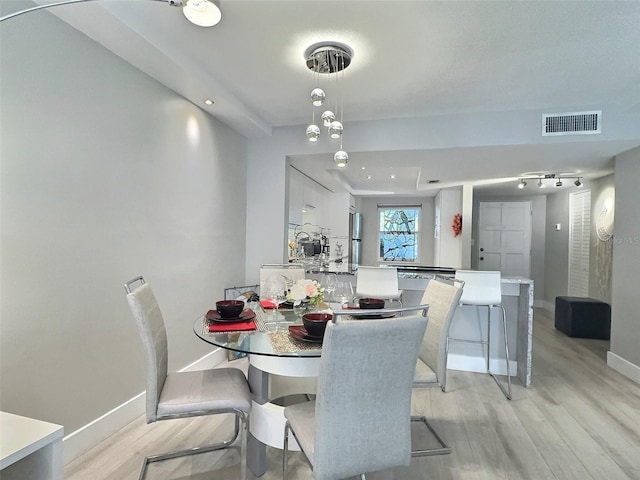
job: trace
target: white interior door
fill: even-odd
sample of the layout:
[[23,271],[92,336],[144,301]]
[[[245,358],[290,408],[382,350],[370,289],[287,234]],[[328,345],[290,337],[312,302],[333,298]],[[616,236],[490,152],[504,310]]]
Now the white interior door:
[[479,214],[478,270],[498,270],[505,276],[517,276],[530,277],[531,221],[531,207],[530,202],[481,202]]

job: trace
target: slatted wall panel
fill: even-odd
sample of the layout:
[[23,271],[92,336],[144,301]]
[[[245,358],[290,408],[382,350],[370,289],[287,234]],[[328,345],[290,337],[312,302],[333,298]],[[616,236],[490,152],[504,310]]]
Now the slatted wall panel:
[[589,256],[591,217],[591,191],[583,191],[570,194],[570,209],[569,256],[568,296],[589,297]]

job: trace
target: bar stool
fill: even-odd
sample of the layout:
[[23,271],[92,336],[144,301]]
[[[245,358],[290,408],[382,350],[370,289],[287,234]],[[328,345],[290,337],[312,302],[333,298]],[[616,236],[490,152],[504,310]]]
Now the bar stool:
[[[468,340],[447,337],[447,346],[450,341],[456,341],[482,344],[487,346],[486,365],[488,373],[492,376],[507,399],[511,400],[511,385],[506,317],[506,313],[502,304],[501,285],[501,271],[485,271],[457,270],[455,274],[456,279],[464,281],[464,286],[460,301],[461,306],[467,305],[479,307],[483,306],[487,307],[487,340]],[[500,308],[503,327],[504,343],[506,366],[507,390],[490,369],[491,311],[493,307]]]

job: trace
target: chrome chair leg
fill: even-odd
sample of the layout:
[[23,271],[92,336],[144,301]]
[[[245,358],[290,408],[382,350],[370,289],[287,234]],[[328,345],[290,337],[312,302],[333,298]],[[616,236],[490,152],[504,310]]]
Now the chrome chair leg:
[[283,480],[288,480],[288,470],[287,466],[288,458],[288,445],[290,428],[288,420],[285,424],[284,436],[283,449]]
[[492,306],[489,306],[488,328],[487,353],[487,371],[494,380],[502,392],[508,400],[512,400],[510,371],[509,358],[508,339],[507,335],[506,314],[505,308],[501,305],[497,305],[501,310],[502,318],[504,341],[506,368],[507,386],[506,390],[503,383],[499,381],[495,374],[489,369],[490,343],[490,330],[491,320],[490,315]]
[[420,449],[412,450],[411,453],[412,457],[426,456],[447,454],[451,454],[451,447],[448,446],[437,433],[428,420],[425,416],[411,416],[411,422],[420,422],[424,424],[429,430],[440,445],[440,447],[436,448],[424,449]]
[[248,428],[246,416],[243,413],[239,412],[235,414],[235,429],[232,437],[222,442],[215,444],[206,446],[194,447],[182,450],[149,456],[144,459],[139,478],[141,480],[145,478],[148,464],[180,457],[220,450],[228,447],[235,442],[241,433],[241,478],[246,479],[246,436]]

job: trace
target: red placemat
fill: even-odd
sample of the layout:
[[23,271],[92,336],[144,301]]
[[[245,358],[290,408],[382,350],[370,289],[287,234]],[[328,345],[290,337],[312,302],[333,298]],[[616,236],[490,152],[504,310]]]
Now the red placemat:
[[245,321],[217,323],[213,322],[209,324],[208,331],[211,332],[220,332],[222,333],[227,332],[244,331],[248,331],[257,330],[257,328],[254,320],[247,322]]

